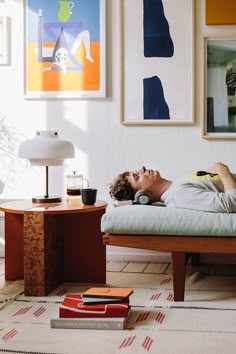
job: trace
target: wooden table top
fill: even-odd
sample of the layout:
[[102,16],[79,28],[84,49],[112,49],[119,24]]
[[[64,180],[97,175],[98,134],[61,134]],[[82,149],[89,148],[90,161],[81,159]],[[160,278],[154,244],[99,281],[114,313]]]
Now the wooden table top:
[[67,214],[86,212],[93,212],[101,209],[105,209],[107,207],[107,203],[101,200],[97,200],[94,205],[84,205],[80,198],[76,199],[70,198],[66,198],[61,201],[63,202],[55,203],[33,203],[32,200],[18,200],[4,203],[0,204],[0,210],[4,212],[16,214],[22,214],[26,211],[42,211],[46,214]]

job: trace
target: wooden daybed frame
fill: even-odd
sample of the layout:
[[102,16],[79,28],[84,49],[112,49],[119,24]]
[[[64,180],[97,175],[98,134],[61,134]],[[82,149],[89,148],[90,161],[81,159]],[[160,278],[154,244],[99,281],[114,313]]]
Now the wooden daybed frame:
[[134,248],[150,250],[171,252],[172,254],[173,289],[174,293],[174,301],[184,301],[185,283],[185,267],[189,256],[198,255],[201,253],[216,254],[236,254],[236,237],[228,236],[185,236],[149,235],[133,235],[113,234],[105,233],[103,237],[103,244],[113,246],[117,246]]

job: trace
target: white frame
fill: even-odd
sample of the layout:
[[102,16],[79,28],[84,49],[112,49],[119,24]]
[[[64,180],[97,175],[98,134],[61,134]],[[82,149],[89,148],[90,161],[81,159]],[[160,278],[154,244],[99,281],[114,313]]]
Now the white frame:
[[6,16],[0,16],[0,57],[0,65],[7,65],[9,60],[9,47],[8,40],[9,42],[8,27],[8,17]]
[[[236,116],[236,91],[233,96],[228,95],[228,89],[226,83],[226,71],[234,64],[236,68],[236,35],[230,34],[226,34],[224,35],[209,35],[203,36],[204,53],[203,80],[204,87],[203,88],[203,101],[204,103],[203,108],[202,137],[206,139],[236,139],[236,127],[232,131],[230,127],[230,116],[229,111],[235,111],[235,118]],[[218,60],[210,64],[214,66],[208,65],[208,54],[212,59],[213,55],[213,51],[217,51],[221,50],[221,52],[224,57],[224,62],[218,63]],[[208,98],[212,98],[212,103],[208,106]],[[211,40],[211,45],[208,50],[208,44]],[[225,62],[225,58],[229,58],[226,64]],[[210,47],[212,48],[210,52]],[[212,112],[210,117],[210,112]]]
[[[180,29],[182,28],[182,42],[184,47],[188,53],[188,59],[181,61],[185,63],[183,68],[185,76],[182,79],[181,83],[177,83],[173,77],[169,84],[175,85],[175,92],[181,95],[182,88],[189,98],[183,97],[179,100],[174,96],[175,107],[178,106],[175,112],[184,112],[178,116],[173,117],[169,120],[160,119],[150,120],[144,120],[143,115],[142,98],[143,100],[142,83],[146,71],[149,75],[147,76],[159,75],[163,64],[167,73],[167,66],[175,62],[175,66],[181,55],[181,48],[178,48],[178,52],[177,59],[173,58],[144,58],[143,52],[139,51],[140,55],[132,58],[133,51],[128,52],[126,42],[126,36],[133,37],[131,41],[135,42],[134,49],[135,45],[141,46],[143,39],[142,35],[137,38],[137,27],[141,27],[142,15],[140,12],[142,11],[141,4],[144,0],[120,0],[120,76],[119,91],[120,95],[119,106],[119,111],[120,123],[127,126],[132,125],[187,125],[194,124],[194,115],[195,111],[194,102],[195,95],[194,94],[195,87],[194,86],[194,51],[195,47],[194,32],[194,14],[195,0],[181,0],[181,5],[179,1],[169,0],[165,0],[163,4],[169,3],[169,7],[173,8],[171,20],[178,22],[174,19],[179,12],[178,20],[180,24],[179,29],[178,36],[180,36]],[[138,14],[137,26],[134,23],[135,14]],[[128,21],[128,16],[132,13],[132,21]],[[136,80],[129,80],[127,73],[132,77]],[[174,97],[170,93],[174,91],[172,87],[168,97]],[[127,104],[127,100],[128,94],[131,103]],[[139,101],[139,108],[134,107]],[[135,98],[136,91],[139,99]],[[156,70],[157,66],[160,67],[159,71]],[[183,16],[185,16],[186,21],[183,21]],[[181,27],[184,22],[186,27]],[[165,87],[166,91],[169,88]]]
[[[100,60],[99,64],[100,76],[100,88],[97,90],[70,90],[64,91],[59,89],[56,91],[49,91],[30,90],[28,86],[28,76],[29,78],[28,69],[29,65],[28,56],[28,40],[27,36],[29,27],[28,20],[28,5],[30,0],[24,0],[25,4],[25,80],[24,97],[27,99],[51,99],[72,98],[70,99],[79,98],[106,98],[106,0],[99,0],[99,12],[100,16],[99,20],[100,40]],[[38,24],[36,22],[35,27],[37,28]],[[58,80],[60,81],[60,77]]]

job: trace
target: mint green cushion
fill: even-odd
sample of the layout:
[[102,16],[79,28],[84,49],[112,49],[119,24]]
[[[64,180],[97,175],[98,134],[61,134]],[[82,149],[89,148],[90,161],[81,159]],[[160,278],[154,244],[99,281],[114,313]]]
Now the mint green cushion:
[[206,236],[236,236],[236,214],[218,213],[214,213],[191,210],[174,208],[169,208],[150,205],[151,206],[137,205],[128,205],[109,209],[103,216],[101,222],[101,228],[102,232],[114,234],[147,235],[185,235],[189,236],[193,235]]

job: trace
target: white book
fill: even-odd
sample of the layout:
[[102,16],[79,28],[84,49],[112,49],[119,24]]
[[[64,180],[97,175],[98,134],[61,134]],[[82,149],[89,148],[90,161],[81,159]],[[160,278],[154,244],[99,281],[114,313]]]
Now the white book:
[[52,319],[50,320],[50,324],[51,328],[72,329],[91,329],[112,330],[120,330],[124,329],[128,318],[128,316],[124,318],[109,318],[111,317],[105,318],[58,318]]
[[127,298],[114,298],[96,297],[87,297],[82,296],[83,304],[102,304],[106,303],[104,304],[112,303],[110,304],[117,303],[129,303],[129,299]]

